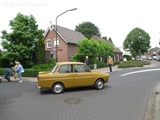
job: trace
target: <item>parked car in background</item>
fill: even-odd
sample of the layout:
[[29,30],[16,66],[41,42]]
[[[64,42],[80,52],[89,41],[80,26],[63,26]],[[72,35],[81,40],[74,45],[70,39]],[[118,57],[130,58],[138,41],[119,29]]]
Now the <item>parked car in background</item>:
[[156,60],[157,60],[157,56],[153,56],[153,59]]
[[108,73],[104,73],[93,70],[89,70],[91,69],[84,63],[80,62],[58,62],[52,70],[50,71],[39,72],[38,76],[37,77],[36,87],[40,88],[40,90],[45,89],[51,89],[52,92],[56,94],[62,93],[63,92],[65,88],[71,88],[89,86],[93,86],[98,90],[103,89],[104,85],[104,83],[107,83],[109,79],[109,75]]
[[160,61],[160,56],[157,56],[157,61]]

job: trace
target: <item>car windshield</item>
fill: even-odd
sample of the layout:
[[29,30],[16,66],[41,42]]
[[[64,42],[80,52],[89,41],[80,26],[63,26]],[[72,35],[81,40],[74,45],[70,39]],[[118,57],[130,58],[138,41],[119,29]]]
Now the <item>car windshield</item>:
[[53,73],[54,73],[58,66],[57,64],[56,64],[51,71]]

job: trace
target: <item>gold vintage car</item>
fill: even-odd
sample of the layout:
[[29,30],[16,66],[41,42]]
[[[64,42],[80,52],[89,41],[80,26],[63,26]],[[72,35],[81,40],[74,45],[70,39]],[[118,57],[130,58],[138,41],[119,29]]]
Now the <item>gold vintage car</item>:
[[52,70],[47,72],[39,72],[38,76],[37,77],[36,87],[40,88],[41,91],[44,87],[45,89],[47,88],[51,89],[53,93],[58,94],[63,92],[65,88],[72,88],[86,86],[93,86],[97,89],[99,90],[103,88],[104,87],[104,83],[108,82],[109,78],[109,74],[96,71],[92,71],[85,63],[79,62],[58,62]]

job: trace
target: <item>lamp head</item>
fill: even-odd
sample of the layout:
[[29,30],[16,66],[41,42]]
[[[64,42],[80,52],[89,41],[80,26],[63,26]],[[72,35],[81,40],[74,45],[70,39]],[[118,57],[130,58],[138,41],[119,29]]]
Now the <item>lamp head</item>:
[[71,9],[68,11],[73,11],[78,9],[76,8],[72,9]]

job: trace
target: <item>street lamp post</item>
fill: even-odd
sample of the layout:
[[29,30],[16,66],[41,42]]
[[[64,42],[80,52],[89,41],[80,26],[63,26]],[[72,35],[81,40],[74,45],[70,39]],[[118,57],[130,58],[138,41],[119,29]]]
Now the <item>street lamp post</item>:
[[72,9],[67,10],[56,17],[55,29],[56,31],[56,62],[58,62],[58,56],[57,51],[58,53],[57,46],[58,48],[57,43],[57,18],[65,13],[69,11],[73,11],[78,9],[76,8]]

